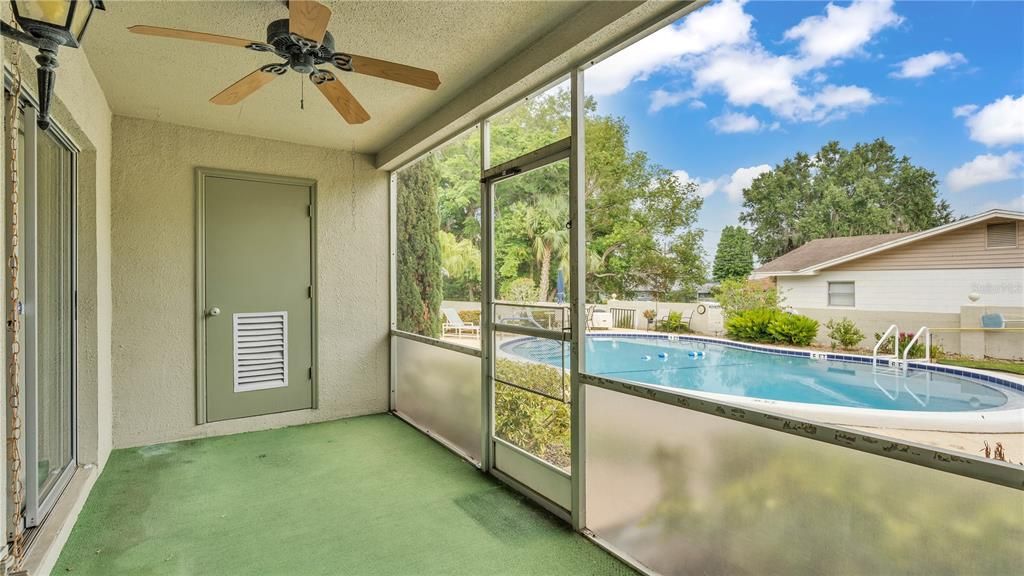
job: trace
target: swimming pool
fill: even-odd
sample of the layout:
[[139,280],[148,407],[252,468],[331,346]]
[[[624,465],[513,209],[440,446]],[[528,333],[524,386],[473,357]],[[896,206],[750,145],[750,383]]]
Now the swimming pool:
[[[738,404],[768,405],[837,423],[868,425],[899,425],[913,428],[979,431],[979,422],[986,431],[1024,431],[1024,395],[1008,386],[994,385],[977,379],[914,366],[906,376],[892,368],[876,369],[862,357],[843,356],[857,361],[813,358],[806,352],[748,345],[707,338],[679,337],[675,340],[627,335],[603,336],[587,335],[587,374],[688,391]],[[526,338],[503,343],[501,352],[527,360],[557,366],[568,363],[558,342]]]

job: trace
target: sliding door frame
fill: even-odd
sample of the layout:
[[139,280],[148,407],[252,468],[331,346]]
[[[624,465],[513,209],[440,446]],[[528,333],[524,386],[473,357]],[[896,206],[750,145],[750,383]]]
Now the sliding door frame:
[[[18,105],[25,138],[24,150],[18,150],[25,158],[25,172],[19,192],[24,210],[21,219],[22,259],[21,276],[25,279],[21,304],[23,319],[23,371],[24,380],[22,412],[24,427],[24,522],[26,528],[39,527],[60,497],[77,468],[78,454],[78,333],[78,156],[81,148],[52,120],[47,134],[41,134],[31,112],[38,109],[38,102],[27,87],[23,87]],[[39,330],[37,313],[39,264],[37,250],[38,219],[37,215],[38,201],[37,148],[40,138],[51,137],[68,152],[68,166],[61,178],[62,193],[66,193],[70,209],[68,253],[60,257],[70,259],[69,274],[70,324],[67,328],[70,341],[69,407],[70,457],[56,481],[44,496],[39,489],[39,364]],[[14,81],[5,69],[4,80],[5,92],[10,92]],[[4,223],[5,235],[9,224],[9,218]],[[6,191],[4,202],[9,202]]]

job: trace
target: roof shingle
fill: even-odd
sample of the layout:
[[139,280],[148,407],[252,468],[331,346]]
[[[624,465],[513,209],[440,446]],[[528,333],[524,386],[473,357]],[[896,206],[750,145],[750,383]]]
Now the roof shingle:
[[755,270],[756,274],[796,272],[822,263],[880,245],[897,239],[915,234],[914,232],[881,234],[831,238],[813,240],[767,263]]

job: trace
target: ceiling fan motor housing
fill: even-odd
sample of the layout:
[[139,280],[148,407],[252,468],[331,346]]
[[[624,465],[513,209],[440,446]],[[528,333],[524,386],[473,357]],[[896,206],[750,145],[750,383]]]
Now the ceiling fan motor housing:
[[308,74],[314,71],[319,65],[332,62],[331,58],[334,51],[334,40],[330,32],[326,32],[322,41],[318,44],[314,41],[290,34],[289,19],[280,19],[270,23],[267,28],[267,44],[273,47],[273,52],[279,56],[288,60],[288,65],[297,72],[304,74]]

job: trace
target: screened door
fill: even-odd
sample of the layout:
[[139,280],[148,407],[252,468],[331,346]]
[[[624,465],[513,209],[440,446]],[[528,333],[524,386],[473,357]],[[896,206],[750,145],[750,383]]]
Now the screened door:
[[492,240],[494,280],[489,304],[491,312],[493,420],[492,431],[494,469],[566,511],[571,508],[571,451],[569,342],[571,338],[571,316],[567,288],[569,284],[569,143],[567,139],[493,169],[485,175],[493,209]]

